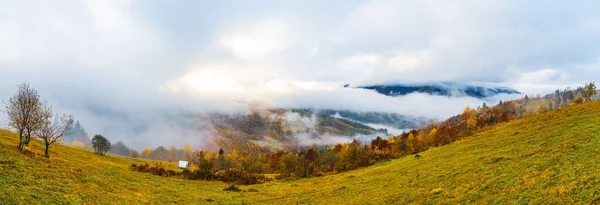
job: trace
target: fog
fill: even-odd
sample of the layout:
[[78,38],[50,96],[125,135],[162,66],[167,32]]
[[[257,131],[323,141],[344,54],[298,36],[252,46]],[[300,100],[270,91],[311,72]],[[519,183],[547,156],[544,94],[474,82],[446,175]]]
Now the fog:
[[[114,141],[122,141],[129,146],[138,149],[145,147],[169,146],[182,146],[189,144],[198,149],[203,147],[207,139],[216,135],[209,120],[194,116],[199,115],[207,115],[213,113],[238,114],[246,114],[255,109],[282,108],[303,108],[348,110],[362,112],[390,112],[441,120],[461,112],[466,105],[476,107],[485,102],[489,104],[497,103],[498,99],[482,100],[468,97],[456,98],[423,94],[414,94],[398,97],[385,96],[373,91],[340,87],[326,90],[300,90],[292,94],[274,94],[266,98],[269,102],[261,102],[251,96],[236,96],[226,100],[220,99],[202,98],[184,93],[171,93],[158,89],[152,94],[137,92],[127,95],[115,90],[114,94],[94,87],[94,92],[87,94],[70,93],[68,86],[53,86],[60,88],[56,90],[34,81],[30,84],[39,90],[41,95],[58,111],[73,114],[91,136],[100,133]],[[287,113],[285,120],[296,133],[315,126],[315,117],[301,117],[296,113]],[[298,138],[300,145],[319,143],[339,142],[351,140],[350,136],[322,136],[320,140],[299,133]],[[16,80],[13,85],[2,86],[1,99],[7,99],[16,91]],[[503,100],[520,97],[514,95],[510,96],[497,96]],[[86,86],[72,86],[81,89]],[[294,123],[302,125],[294,127]],[[374,124],[372,127],[381,128]]]
[[600,2],[584,0],[579,7],[565,1],[503,1],[499,2],[461,1],[457,3],[442,1],[393,1],[387,0],[306,2],[150,1],[93,0],[76,2],[68,1],[0,1],[0,100],[5,101],[15,92],[17,83],[28,82],[58,111],[73,114],[90,135],[103,134],[112,141],[122,141],[135,148],[191,144],[200,148],[213,133],[206,121],[188,116],[209,113],[246,113],[258,105],[263,108],[304,108],[388,112],[438,119],[443,119],[459,113],[466,105],[476,107],[484,102],[491,104],[521,96],[502,95],[483,100],[466,97],[453,98],[420,94],[397,97],[388,97],[366,90],[342,88],[343,84],[360,85],[396,82],[406,83],[454,82],[507,86],[528,95],[543,94],[593,81],[600,75],[600,15],[597,11]]

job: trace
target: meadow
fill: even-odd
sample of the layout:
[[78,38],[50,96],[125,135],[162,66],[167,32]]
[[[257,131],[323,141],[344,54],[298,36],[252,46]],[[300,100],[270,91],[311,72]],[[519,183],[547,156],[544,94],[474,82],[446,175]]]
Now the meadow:
[[169,177],[161,177],[129,170],[132,163],[155,162],[112,155],[99,156],[88,150],[61,145],[52,148],[50,158],[43,157],[43,147],[39,141],[31,142],[25,155],[17,150],[18,136],[11,132],[0,129],[0,204],[232,204],[404,204],[408,203],[435,204],[473,203],[480,204],[600,204],[600,153],[600,100],[567,107],[486,128],[481,132],[444,146],[432,148],[421,153],[419,158],[408,156],[352,171],[326,176],[292,180],[288,179],[241,187],[241,192],[222,191],[229,184],[213,181],[195,181]]

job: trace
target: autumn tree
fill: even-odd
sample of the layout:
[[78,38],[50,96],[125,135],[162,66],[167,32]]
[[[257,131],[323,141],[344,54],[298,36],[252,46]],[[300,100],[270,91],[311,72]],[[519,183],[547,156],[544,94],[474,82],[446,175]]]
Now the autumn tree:
[[426,148],[426,137],[424,132],[425,131],[421,129],[418,133],[415,140],[417,141],[416,146],[416,148],[417,152],[424,151]]
[[131,154],[131,157],[133,158],[137,158],[141,155],[137,152],[139,151],[133,150]]
[[285,178],[290,176],[294,172],[297,165],[297,158],[294,154],[288,153],[287,153],[282,156],[281,156],[279,160],[278,167],[279,173],[281,178]]
[[32,134],[37,129],[38,129],[45,119],[43,115],[45,114],[43,109],[45,106],[45,102],[43,102],[38,94],[37,90],[30,88],[29,84],[24,83],[17,86],[18,88],[17,93],[9,99],[8,103],[5,103],[5,110],[8,120],[8,125],[16,130],[19,136],[19,142],[18,149],[22,151],[25,144],[28,144]]
[[475,110],[474,110],[469,106],[467,106],[463,111],[463,112],[461,115],[462,119],[461,123],[466,130],[467,132],[467,134],[471,134],[474,128],[475,130],[477,123],[477,118]]
[[378,136],[377,138],[371,141],[371,149],[375,150],[379,150],[388,149],[388,140],[384,140],[380,137]]
[[142,153],[145,158],[149,158],[152,151],[150,148],[146,147],[145,147]]
[[581,93],[585,101],[591,101],[591,99],[595,98],[595,97],[597,93],[596,89],[595,82],[591,82],[591,83],[585,85],[583,89],[582,87]]
[[268,154],[266,156],[266,167],[268,171],[273,173],[278,172],[279,163],[280,157],[287,153],[281,150],[274,153]]
[[335,164],[338,160],[338,159],[334,150],[330,150],[322,154],[321,155],[319,159],[320,166],[330,171],[332,171]]
[[173,146],[168,150],[167,156],[168,155],[170,161],[176,161],[177,155],[177,148]]
[[198,169],[196,172],[196,177],[200,179],[208,179],[212,177],[213,167],[213,163],[214,159],[211,157],[210,153],[207,153],[201,150],[198,154],[196,163],[198,167]]
[[239,157],[240,157],[237,151],[238,150],[234,148],[230,154],[229,155],[229,164],[230,168],[233,167],[239,167],[242,165],[239,162]]
[[184,151],[185,157],[184,155],[185,159],[187,159],[189,161],[191,161],[191,155],[193,151],[192,147],[188,144],[187,143],[184,147]]
[[309,148],[299,159],[298,161],[300,165],[299,169],[297,169],[298,176],[306,177],[307,176],[311,176],[315,175],[318,168],[319,163],[319,153],[313,148]]
[[51,145],[62,140],[64,136],[70,134],[73,123],[73,117],[70,115],[55,116],[53,120],[52,108],[44,108],[43,114],[44,118],[40,127],[36,130],[36,134],[39,138],[43,140],[45,145],[45,156],[49,158],[49,149]]
[[99,135],[95,135],[92,139],[92,145],[94,149],[96,154],[103,155],[104,155],[110,150],[112,145],[111,144],[109,140],[103,136],[98,134]]
[[406,139],[407,143],[406,144],[406,149],[405,149],[408,153],[412,153],[414,152],[415,144],[416,144],[415,141],[415,137],[412,132],[410,133],[409,133],[407,138]]
[[430,145],[435,145],[434,141],[435,142],[436,141],[437,133],[437,128],[433,127],[427,136],[427,144]]

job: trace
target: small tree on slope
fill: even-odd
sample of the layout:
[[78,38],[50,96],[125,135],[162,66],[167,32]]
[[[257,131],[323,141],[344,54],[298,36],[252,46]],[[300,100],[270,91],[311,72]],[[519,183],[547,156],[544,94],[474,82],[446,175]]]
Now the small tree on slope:
[[95,151],[95,153],[99,154],[100,155],[104,155],[111,149],[111,145],[110,141],[103,136],[101,135],[95,135],[92,140],[92,144]]
[[44,115],[42,123],[39,128],[36,132],[37,136],[44,141],[45,145],[45,156],[49,158],[49,151],[50,145],[54,144],[54,143],[62,141],[65,136],[70,134],[72,129],[73,123],[73,117],[70,115],[63,115],[59,117],[57,115],[53,120],[52,108],[45,108]]
[[18,90],[16,94],[9,99],[8,103],[5,103],[5,108],[9,126],[15,129],[19,135],[19,144],[18,148],[22,151],[24,147],[28,143],[32,133],[39,128],[44,119],[43,116],[43,108],[45,104],[39,97],[37,90],[30,88],[28,83],[24,83],[17,86]]

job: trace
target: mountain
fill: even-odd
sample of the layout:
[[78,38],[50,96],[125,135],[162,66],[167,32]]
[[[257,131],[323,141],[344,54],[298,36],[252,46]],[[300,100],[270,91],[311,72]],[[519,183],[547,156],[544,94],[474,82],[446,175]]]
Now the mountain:
[[[262,110],[254,110],[246,114],[235,114],[231,115],[219,113],[185,116],[193,120],[185,122],[198,131],[197,137],[203,137],[202,145],[190,144],[194,147],[215,152],[220,148],[227,150],[235,149],[241,152],[254,153],[266,153],[276,150],[297,152],[299,147],[318,145],[329,145],[358,139],[362,141],[367,141],[378,136],[385,137],[389,134],[400,134],[395,132],[389,132],[385,126],[377,128],[368,123],[399,125],[398,129],[417,128],[424,120],[420,119],[413,121],[400,115],[384,113],[357,113],[348,111],[338,111],[347,118],[331,116],[339,112],[330,110],[326,111],[310,109],[266,109]],[[129,157],[133,151],[122,142],[117,142],[109,152]],[[171,159],[166,148],[162,147],[154,149],[148,158],[153,159],[160,159],[164,160]],[[67,142],[71,142],[70,138]]]
[[197,115],[196,118],[211,122],[213,131],[216,135],[211,138],[205,143],[208,147],[217,148],[221,147],[227,150],[237,149],[243,152],[267,152],[273,149],[280,150],[294,151],[300,146],[323,145],[349,141],[355,138],[369,140],[378,136],[387,136],[388,131],[384,129],[377,129],[367,125],[351,120],[332,117],[327,113],[322,112],[310,109],[270,109],[266,110],[255,110],[248,114],[227,115],[221,114],[214,114],[207,116]]
[[319,110],[320,113],[329,115],[333,117],[351,120],[367,125],[377,128],[387,128],[389,133],[396,135],[405,130],[414,129],[425,126],[427,124],[433,121],[432,119],[428,119],[423,117],[419,117],[407,116],[399,114],[394,113],[376,112],[359,112],[344,110]]
[[[598,152],[600,148],[600,100],[588,103],[569,106],[556,110],[497,125],[476,134],[447,145],[433,148],[419,154],[420,158],[408,156],[352,171],[319,177],[294,180],[284,180],[240,187],[244,192],[231,192],[221,191],[229,184],[217,181],[190,181],[172,177],[162,177],[130,170],[130,164],[150,161],[110,155],[101,157],[88,150],[59,145],[53,146],[51,159],[34,155],[43,152],[43,145],[38,139],[31,142],[28,155],[21,153],[15,148],[18,143],[18,135],[0,129],[0,201],[7,204],[45,204],[50,203],[65,204],[76,203],[109,204],[113,203],[132,204],[152,203],[163,204],[241,204],[428,204],[598,204],[600,185],[598,175],[600,156]],[[163,166],[176,166],[163,162]]]
[[[482,86],[462,84],[452,83],[433,83],[431,84],[394,84],[372,85],[355,87],[355,88],[362,89],[372,90],[384,95],[391,96],[402,96],[414,93],[422,93],[434,95],[453,97],[460,97],[467,96],[481,99],[500,94],[521,94],[518,91],[513,89],[504,87]],[[351,87],[348,85],[344,85],[344,87]]]

